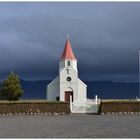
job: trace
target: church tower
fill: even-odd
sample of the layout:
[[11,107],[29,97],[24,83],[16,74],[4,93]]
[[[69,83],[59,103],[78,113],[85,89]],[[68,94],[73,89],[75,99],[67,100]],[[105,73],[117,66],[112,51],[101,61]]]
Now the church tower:
[[63,101],[70,102],[70,96],[72,96],[72,101],[75,102],[83,102],[86,100],[87,96],[87,88],[86,84],[85,84],[78,78],[77,61],[77,60],[73,52],[69,38],[67,38],[63,52],[60,59],[59,66],[59,76],[47,86],[47,99],[50,100],[58,100]]
[[68,38],[66,41],[65,47],[60,60],[59,70],[60,82],[61,83],[60,86],[60,94],[63,94],[61,95],[60,96],[60,100],[64,100],[69,102],[70,98],[70,95],[72,95],[72,100],[75,99],[77,99],[77,94],[73,94],[77,92],[78,92],[78,77],[77,64],[77,60],[75,56],[71,47],[70,41]]

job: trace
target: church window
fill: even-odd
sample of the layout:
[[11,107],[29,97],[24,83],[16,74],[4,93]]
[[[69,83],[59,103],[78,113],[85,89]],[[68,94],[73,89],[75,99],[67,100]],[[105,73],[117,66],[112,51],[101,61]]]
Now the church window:
[[67,65],[70,66],[70,61],[67,61]]
[[67,77],[67,81],[71,81],[71,77]]

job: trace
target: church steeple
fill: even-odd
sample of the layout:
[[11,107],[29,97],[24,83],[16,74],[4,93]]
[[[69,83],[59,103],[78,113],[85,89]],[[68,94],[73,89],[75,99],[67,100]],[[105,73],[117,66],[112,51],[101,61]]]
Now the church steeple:
[[64,50],[61,56],[61,60],[76,60],[76,58],[73,52],[70,42],[69,38],[67,36],[67,38]]
[[60,71],[64,69],[71,68],[76,70],[77,72],[77,60],[73,52],[70,42],[69,38],[67,36],[66,44],[65,42],[65,47],[61,56],[59,68],[59,72]]

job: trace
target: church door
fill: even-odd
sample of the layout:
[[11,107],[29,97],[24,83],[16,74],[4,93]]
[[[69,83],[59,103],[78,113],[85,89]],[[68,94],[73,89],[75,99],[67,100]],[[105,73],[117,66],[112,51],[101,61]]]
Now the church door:
[[70,102],[70,95],[72,95],[72,102],[73,100],[73,92],[71,91],[65,91],[65,100],[66,102]]

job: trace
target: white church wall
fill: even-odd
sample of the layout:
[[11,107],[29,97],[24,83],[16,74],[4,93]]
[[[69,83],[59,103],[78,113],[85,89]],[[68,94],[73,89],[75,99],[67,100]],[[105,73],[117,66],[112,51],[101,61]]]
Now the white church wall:
[[75,71],[76,70],[77,72],[77,60],[72,60],[74,61],[70,61]]
[[[60,87],[60,100],[63,101],[65,100],[65,92],[69,86],[70,87],[73,89],[73,93],[74,99],[77,99],[78,97],[78,93],[77,95],[78,89],[77,90],[78,86],[78,75],[76,70],[71,67],[68,68],[70,68],[69,73],[68,75],[66,68],[67,70],[67,67],[66,67],[60,71],[60,84],[61,82]],[[67,81],[67,77],[71,77],[71,81]]]
[[[70,83],[75,82],[77,83],[78,73],[76,70],[71,67],[66,67],[60,70],[62,71],[59,72],[60,78],[61,83],[65,82],[63,83],[68,82],[66,79],[67,77],[71,77],[72,79],[73,80],[68,83],[72,82]],[[67,73],[67,69],[69,69],[69,73]]]
[[60,96],[59,93],[59,77],[58,77],[50,83],[47,87],[47,100],[51,100],[50,101],[52,100],[53,101],[57,99],[55,98]]
[[87,85],[84,83],[79,79],[78,80],[78,102],[85,102],[87,98]]
[[[59,71],[63,70],[62,69],[67,67],[72,68],[76,71],[77,71],[77,60],[61,60],[59,63]],[[68,66],[68,61],[70,61],[70,66]]]

